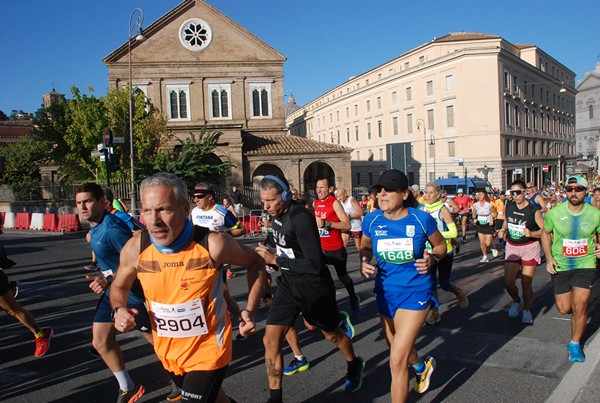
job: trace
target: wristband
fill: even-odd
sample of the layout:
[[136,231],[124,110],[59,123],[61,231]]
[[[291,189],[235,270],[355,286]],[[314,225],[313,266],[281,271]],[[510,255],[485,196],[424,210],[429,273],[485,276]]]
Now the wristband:
[[119,309],[121,309],[121,307],[116,307],[112,310],[111,315],[111,319],[114,323],[115,317]]

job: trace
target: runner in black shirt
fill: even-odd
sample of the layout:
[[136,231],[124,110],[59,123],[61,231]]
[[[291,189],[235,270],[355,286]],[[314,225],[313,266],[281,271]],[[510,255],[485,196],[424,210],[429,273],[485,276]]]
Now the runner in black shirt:
[[277,253],[273,253],[265,246],[261,244],[255,249],[268,265],[277,265],[282,274],[277,278],[278,287],[268,314],[264,338],[266,366],[270,390],[270,402],[281,402],[282,396],[283,359],[281,352],[282,339],[300,313],[310,325],[320,328],[326,338],[339,348],[347,362],[348,368],[347,378],[344,387],[347,392],[357,391],[361,387],[365,364],[363,359],[355,355],[351,339],[354,334],[354,329],[349,321],[348,314],[338,312],[334,282],[325,263],[318,232],[314,218],[307,209],[292,199],[288,183],[284,178],[268,175],[261,181],[260,192],[264,207],[272,217],[272,228]]

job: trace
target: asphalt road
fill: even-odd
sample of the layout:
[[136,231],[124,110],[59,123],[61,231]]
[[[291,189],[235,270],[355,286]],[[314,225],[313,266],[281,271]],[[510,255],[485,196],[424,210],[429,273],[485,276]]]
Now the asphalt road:
[[[534,282],[534,326],[528,326],[506,316],[510,300],[504,290],[502,256],[485,264],[479,264],[480,254],[477,243],[471,239],[455,259],[453,280],[468,293],[470,307],[462,311],[451,294],[440,292],[442,322],[435,326],[425,326],[417,341],[418,352],[434,356],[437,365],[429,391],[421,396],[411,391],[408,401],[437,402],[533,402],[556,401],[594,402],[600,400],[600,372],[597,367],[600,356],[600,341],[595,339],[600,319],[600,296],[595,288],[590,305],[590,319],[585,336],[587,360],[584,364],[569,364],[565,347],[569,340],[570,320],[555,309],[549,275],[539,266]],[[82,266],[89,262],[90,250],[83,233],[57,234],[9,230],[2,237],[10,257],[19,264],[6,271],[10,278],[22,282],[18,301],[34,314],[41,326],[52,326],[56,332],[49,353],[40,359],[33,356],[34,346],[32,335],[11,317],[0,313],[0,400],[14,402],[115,402],[118,388],[114,378],[102,361],[93,357],[87,352],[91,339],[91,321],[98,297],[89,290]],[[389,352],[381,333],[372,290],[373,282],[360,279],[356,249],[352,246],[349,252],[349,270],[362,301],[362,313],[356,321],[355,351],[368,362],[363,388],[350,396],[342,390],[346,368],[341,354],[318,333],[309,332],[298,322],[299,334],[304,353],[312,364],[309,370],[284,379],[284,399],[288,402],[390,402]],[[226,392],[239,402],[264,402],[269,394],[263,359],[262,337],[267,309],[262,308],[258,316],[258,333],[247,340],[234,341],[234,358],[224,384]],[[124,351],[128,369],[135,380],[145,385],[147,392],[142,402],[160,402],[168,392],[168,378],[150,347],[136,332],[119,335],[119,342]],[[244,306],[246,279],[242,269],[235,269],[237,276],[230,281],[231,294]],[[338,304],[341,309],[349,309],[347,293],[338,281]],[[252,246],[263,238],[249,238],[241,241]],[[284,349],[286,363],[291,360],[290,349]]]

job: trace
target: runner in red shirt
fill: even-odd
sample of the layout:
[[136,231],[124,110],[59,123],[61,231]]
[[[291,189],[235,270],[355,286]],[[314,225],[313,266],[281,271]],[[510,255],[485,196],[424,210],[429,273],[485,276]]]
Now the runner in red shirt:
[[459,188],[457,191],[457,196],[452,200],[458,204],[460,208],[458,212],[458,216],[461,223],[462,235],[463,239],[463,243],[466,243],[467,238],[466,237],[467,225],[471,212],[471,208],[473,203],[470,197],[464,193],[463,189]]

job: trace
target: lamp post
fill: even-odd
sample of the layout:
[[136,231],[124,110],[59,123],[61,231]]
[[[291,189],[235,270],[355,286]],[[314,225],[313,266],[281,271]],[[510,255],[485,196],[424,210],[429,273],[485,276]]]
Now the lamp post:
[[[132,74],[132,60],[131,45],[133,37],[132,32],[132,28],[137,28],[137,32],[135,39],[138,43],[146,40],[142,34],[143,12],[140,8],[135,8],[130,15],[128,37],[128,56],[129,78],[129,129],[130,151],[131,188],[131,208],[132,216],[135,216],[136,212],[136,201],[137,197],[135,188],[134,163],[134,147],[133,124],[133,97]],[[133,19],[137,12],[139,14],[134,23]]]
[[431,130],[430,133],[430,145],[433,146],[433,153],[432,151],[433,157],[433,177],[435,181],[436,175],[436,150],[435,146],[436,142],[435,136],[433,130]]
[[421,127],[423,131],[424,139],[424,152],[425,160],[424,158],[425,175],[425,179],[424,184],[426,184],[428,180],[428,176],[427,155],[427,140],[426,135],[425,124],[424,120],[419,118],[416,121],[417,128]]

